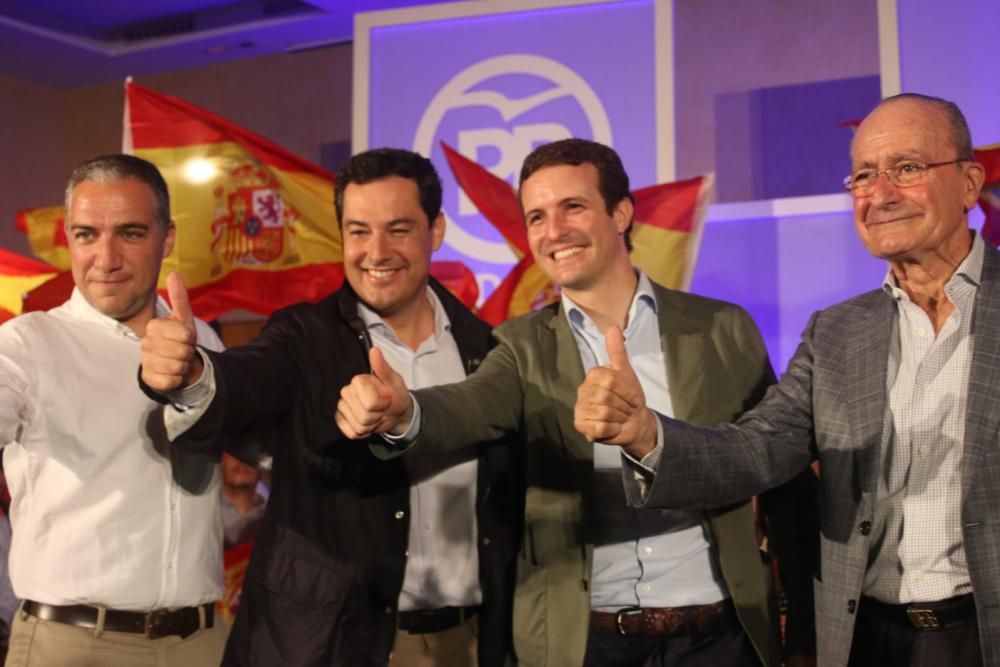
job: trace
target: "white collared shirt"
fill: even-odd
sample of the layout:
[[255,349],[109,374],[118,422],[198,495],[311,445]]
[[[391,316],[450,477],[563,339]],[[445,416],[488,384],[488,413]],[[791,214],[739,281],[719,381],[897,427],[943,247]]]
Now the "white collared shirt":
[[901,603],[938,601],[973,591],[962,534],[962,468],[968,388],[974,341],[971,327],[976,296],[981,276],[985,244],[977,233],[971,249],[943,288],[954,309],[936,335],[928,314],[900,289],[890,269],[882,287],[894,299],[898,313],[898,333],[889,354],[887,418],[892,427],[883,445],[882,462],[872,536],[874,544],[864,582],[864,593],[888,603]]
[[[407,611],[455,606],[473,606],[481,603],[475,505],[477,490],[477,450],[466,448],[450,454],[423,453],[418,457],[404,457],[410,483],[410,515],[407,557],[403,584],[399,599],[399,611]],[[434,309],[435,331],[414,350],[400,341],[379,316],[361,303],[357,310],[369,331],[374,345],[380,349],[389,365],[403,377],[408,388],[415,389],[464,380],[466,374],[447,314],[436,295],[428,287],[427,296]]]
[[[12,498],[10,515],[14,531],[10,560],[11,580],[17,597],[56,605],[93,604],[128,610],[185,607],[212,601],[222,594],[222,531],[219,503],[220,472],[217,455],[172,452],[162,425],[161,408],[139,390],[140,339],[128,327],[96,311],[76,289],[69,301],[50,311],[25,314],[0,326],[0,442],[5,442],[4,467]],[[198,343],[213,350],[223,348],[211,328],[198,320]],[[157,300],[157,316],[169,312],[164,301]]]

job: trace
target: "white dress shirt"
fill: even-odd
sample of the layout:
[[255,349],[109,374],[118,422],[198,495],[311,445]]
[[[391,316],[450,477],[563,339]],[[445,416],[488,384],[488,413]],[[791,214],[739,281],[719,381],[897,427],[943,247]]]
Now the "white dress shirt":
[[[699,512],[657,509],[633,509],[626,501],[622,478],[623,456],[620,448],[594,443],[594,533],[592,608],[601,611],[612,611],[631,606],[650,607],[672,607],[715,603],[729,597],[718,566],[715,550],[704,527],[703,514]],[[626,349],[650,408],[666,416],[673,415],[667,376],[666,359],[661,346],[657,305],[648,277],[640,272],[637,288],[629,309],[624,334]],[[603,335],[594,323],[564,292],[562,296],[563,308],[576,342],[584,370],[609,363]]]
[[[94,310],[76,289],[69,301],[51,311],[25,314],[0,326],[0,442],[5,443],[4,466],[12,497],[11,518],[14,531],[10,562],[11,581],[17,597],[56,605],[93,604],[128,610],[187,607],[215,600],[222,594],[222,529],[219,508],[220,473],[217,456],[173,451],[166,438],[159,406],[143,394],[137,384],[141,340],[128,327]],[[198,321],[198,341],[207,347],[221,350],[221,341],[207,325]],[[157,315],[169,313],[164,301],[157,300]]]
[[971,332],[974,304],[982,272],[984,241],[976,234],[971,250],[943,289],[955,308],[937,334],[926,312],[914,303],[899,286],[890,270],[882,287],[895,300],[898,311],[898,335],[891,346],[888,368],[888,390],[887,421],[892,427],[884,441],[873,532],[875,543],[864,583],[864,593],[886,603],[934,602],[973,591],[962,536],[962,467],[968,387],[974,340]]
[[[408,548],[403,584],[399,599],[399,611],[439,608],[449,606],[473,606],[481,603],[475,508],[478,469],[477,450],[466,449],[447,455],[425,453],[418,457],[404,457],[410,483],[410,514]],[[414,389],[464,380],[466,375],[458,348],[451,334],[448,317],[436,295],[428,288],[427,295],[434,309],[434,332],[414,350],[400,341],[379,316],[361,303],[358,308],[360,316],[367,326],[374,345],[380,349],[390,367],[402,376],[407,386]]]

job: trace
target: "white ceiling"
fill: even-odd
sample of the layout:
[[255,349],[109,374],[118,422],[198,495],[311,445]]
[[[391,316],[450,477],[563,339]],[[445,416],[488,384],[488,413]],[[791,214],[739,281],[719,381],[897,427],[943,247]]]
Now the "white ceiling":
[[118,80],[130,75],[149,75],[242,58],[312,48],[352,40],[354,13],[453,1],[449,0],[84,0],[3,0],[0,4],[0,73],[58,87],[73,87]]

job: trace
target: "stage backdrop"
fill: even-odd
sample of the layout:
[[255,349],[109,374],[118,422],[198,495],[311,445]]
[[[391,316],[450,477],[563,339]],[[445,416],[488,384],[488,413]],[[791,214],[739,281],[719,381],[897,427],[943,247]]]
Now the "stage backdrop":
[[444,181],[444,209],[448,224],[445,243],[437,258],[464,261],[478,276],[481,298],[488,296],[514,263],[516,258],[498,233],[479,214],[454,181],[440,146],[442,141],[514,185],[523,159],[535,146],[562,138],[583,136],[615,147],[628,167],[634,189],[674,179],[670,2],[659,0],[621,2],[514,0],[506,2],[471,2],[357,15],[355,26],[353,152],[380,146],[405,146],[433,159]]
[[[455,185],[438,143],[443,141],[511,182],[523,156],[537,143],[572,135],[608,142],[620,152],[636,187],[675,179],[675,121],[674,66],[682,73],[694,65],[674,50],[675,13],[673,0],[474,2],[360,15],[355,28],[353,150],[383,145],[407,146],[431,157],[445,178],[445,206],[450,226],[443,258],[465,261],[479,274],[481,294],[489,292],[514,259],[493,228],[478,219]],[[957,0],[962,11],[931,10],[931,0],[878,0],[880,72],[844,79],[722,91],[713,102],[719,194],[724,203],[710,207],[690,288],[695,292],[739,303],[748,309],[762,330],[776,370],[783,371],[812,312],[880,285],[887,266],[869,256],[855,237],[850,200],[839,184],[848,169],[849,122],[865,115],[883,94],[916,89],[957,98],[969,115],[976,145],[996,143],[995,87],[982,77],[969,84],[982,70],[967,63],[985,63],[990,40],[962,38],[962,30],[997,14],[995,0]],[[953,41],[928,40],[945,13]],[[973,227],[982,226],[982,214],[972,213]]]

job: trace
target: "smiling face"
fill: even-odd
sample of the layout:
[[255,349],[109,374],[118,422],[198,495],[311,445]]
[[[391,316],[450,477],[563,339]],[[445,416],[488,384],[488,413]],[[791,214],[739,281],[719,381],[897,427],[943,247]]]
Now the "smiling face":
[[570,292],[593,289],[600,281],[614,275],[623,268],[631,269],[624,234],[632,217],[632,203],[625,198],[609,213],[598,186],[598,171],[591,163],[577,165],[555,165],[541,168],[522,182],[520,193],[527,229],[529,246],[536,262],[555,284]]
[[166,227],[156,218],[154,196],[149,186],[134,177],[103,182],[87,180],[80,183],[73,191],[68,212],[67,235],[74,283],[90,305],[103,314],[131,327],[137,334],[142,335],[146,323],[153,315],[156,296],[156,288],[162,260],[173,249],[174,229],[172,222]]
[[[982,182],[982,167],[970,161],[928,169],[923,182],[911,187],[901,188],[893,186],[885,175],[879,175],[873,194],[854,199],[855,226],[860,239],[873,256],[894,261],[914,261],[929,255],[950,257],[956,253],[961,260],[967,250],[969,237],[966,213],[975,204]],[[867,168],[881,170],[909,161],[927,164],[958,159],[947,115],[930,103],[904,98],[877,107],[859,126],[852,145],[852,171]]]
[[425,299],[424,294],[428,278],[432,252],[440,246],[443,239],[445,222],[441,215],[431,224],[421,206],[417,185],[413,180],[397,176],[391,176],[363,184],[349,183],[344,191],[342,225],[345,274],[349,283],[364,303],[386,320],[405,316],[417,312]]

